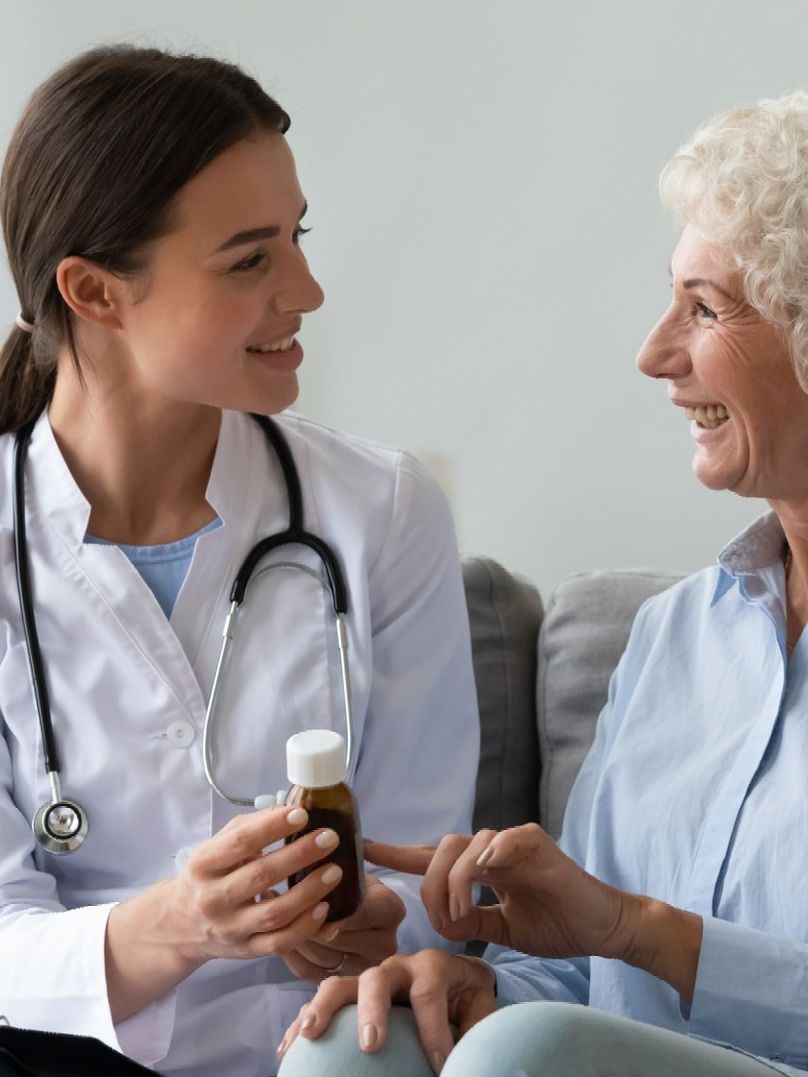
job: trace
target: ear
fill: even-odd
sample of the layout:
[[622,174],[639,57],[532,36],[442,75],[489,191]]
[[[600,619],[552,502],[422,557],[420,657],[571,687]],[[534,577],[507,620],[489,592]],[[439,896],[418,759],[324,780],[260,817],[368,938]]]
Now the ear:
[[126,282],[119,277],[95,263],[77,256],[69,256],[59,263],[56,273],[56,283],[62,297],[69,308],[78,317],[112,329],[121,328],[120,309]]

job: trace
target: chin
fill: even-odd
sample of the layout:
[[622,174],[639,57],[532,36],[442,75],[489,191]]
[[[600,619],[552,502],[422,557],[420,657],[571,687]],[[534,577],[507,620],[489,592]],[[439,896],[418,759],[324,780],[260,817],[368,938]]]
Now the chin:
[[738,453],[725,453],[722,460],[716,458],[718,454],[702,453],[697,451],[692,460],[692,471],[698,481],[706,488],[715,491],[728,490],[740,496],[760,496],[758,492],[752,489],[749,477],[749,471],[746,460],[738,460]]
[[233,409],[245,412],[253,412],[269,416],[280,413],[293,405],[299,396],[299,387],[297,376],[293,374],[289,377],[288,384],[282,386],[274,385],[271,392],[252,392],[244,396]]

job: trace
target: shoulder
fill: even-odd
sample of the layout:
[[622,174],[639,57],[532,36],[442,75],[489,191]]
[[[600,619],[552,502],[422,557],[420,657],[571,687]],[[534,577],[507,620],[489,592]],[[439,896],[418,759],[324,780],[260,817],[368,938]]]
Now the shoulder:
[[333,470],[336,465],[345,465],[368,472],[394,474],[404,453],[398,448],[339,431],[334,428],[291,411],[287,411],[274,419],[285,435],[293,451],[303,464],[328,471]]
[[405,450],[341,431],[293,412],[287,412],[275,419],[286,436],[296,461],[316,500],[346,498],[352,503],[390,515],[406,512],[411,505],[418,505],[423,512],[430,506],[441,512],[445,504],[445,498],[439,486],[419,461]]
[[716,565],[699,571],[684,578],[645,600],[637,611],[622,661],[625,675],[632,671],[637,675],[660,659],[667,667],[675,657],[687,662],[687,656],[693,647],[698,648],[700,638],[713,617],[722,569]]
[[674,619],[697,617],[702,618],[711,608],[722,571],[718,565],[714,565],[687,576],[646,600],[638,612],[638,617],[644,625],[659,628]]

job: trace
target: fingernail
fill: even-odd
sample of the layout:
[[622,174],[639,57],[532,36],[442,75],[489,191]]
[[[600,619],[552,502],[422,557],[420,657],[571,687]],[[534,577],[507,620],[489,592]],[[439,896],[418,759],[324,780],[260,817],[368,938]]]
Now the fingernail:
[[301,1024],[301,1031],[306,1031],[314,1027],[316,1023],[316,1016],[313,1014],[308,1014],[303,1020]]
[[450,917],[453,922],[457,921],[460,917],[461,914],[459,904],[457,900],[454,896],[451,896],[449,900],[449,907]]
[[444,1065],[445,1059],[437,1050],[430,1055],[432,1066],[436,1073],[440,1073]]
[[287,1041],[285,1037],[284,1038],[276,1049],[276,1053],[279,1057],[283,1055],[287,1047]]
[[326,885],[330,885],[336,882],[342,877],[343,873],[342,869],[337,864],[331,864],[323,872],[321,876],[322,883]]
[[321,931],[318,936],[319,940],[325,943],[330,943],[335,939],[340,932],[340,927]]
[[494,850],[490,847],[484,851],[476,861],[476,865],[479,867],[483,867],[489,862],[493,855]]
[[329,911],[329,906],[327,902],[320,902],[312,911],[311,915],[316,920],[323,920]]
[[286,818],[288,823],[293,826],[303,826],[308,820],[308,813],[302,808],[295,808],[288,813]]
[[362,1029],[361,1040],[363,1049],[368,1050],[374,1046],[378,1038],[378,1030],[376,1026],[372,1024],[365,1024]]
[[338,845],[339,838],[336,832],[332,830],[323,830],[315,839],[315,845],[324,849]]

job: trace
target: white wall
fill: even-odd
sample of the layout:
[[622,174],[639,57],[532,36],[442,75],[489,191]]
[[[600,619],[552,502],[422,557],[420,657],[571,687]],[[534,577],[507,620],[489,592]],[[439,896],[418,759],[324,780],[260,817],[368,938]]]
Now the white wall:
[[[688,425],[667,403],[664,389],[636,373],[632,360],[645,333],[668,300],[667,264],[676,233],[656,199],[656,177],[666,158],[697,124],[719,109],[808,85],[808,7],[803,0],[584,0],[564,5],[548,0],[284,0],[142,0],[138,3],[106,0],[4,0],[0,46],[0,142],[5,143],[17,113],[33,86],[64,58],[95,42],[122,39],[209,51],[244,64],[293,114],[291,139],[311,208],[308,252],[327,292],[327,304],[308,324],[301,409],[336,426],[407,447],[433,463],[451,494],[462,545],[531,575],[545,591],[565,572],[591,567],[634,566],[692,569],[703,565],[762,506],[701,489],[691,476]],[[17,303],[6,274],[0,278],[0,322],[12,319]]]

